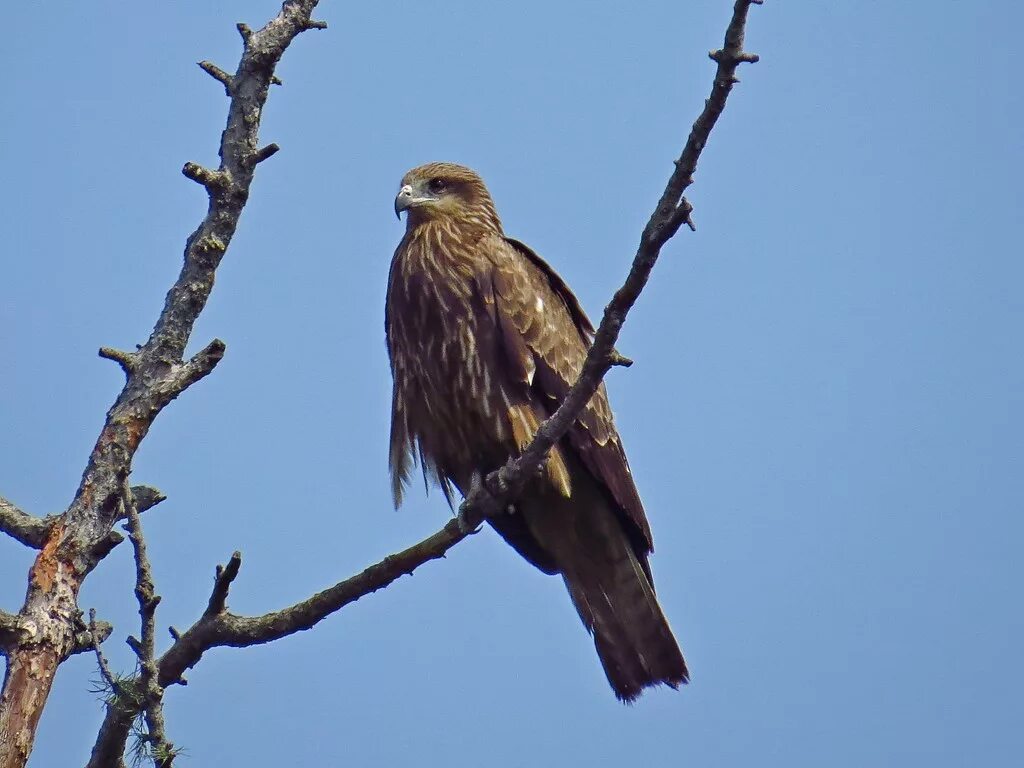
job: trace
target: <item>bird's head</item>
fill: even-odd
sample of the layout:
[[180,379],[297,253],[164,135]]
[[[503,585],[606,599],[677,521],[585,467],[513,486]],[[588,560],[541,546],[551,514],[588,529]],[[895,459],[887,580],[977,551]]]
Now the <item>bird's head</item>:
[[482,226],[500,232],[501,226],[491,196],[479,175],[468,167],[450,163],[429,163],[413,169],[406,173],[401,182],[401,187],[395,199],[395,211],[399,218],[402,211],[407,212],[408,229],[426,222],[448,220],[453,223]]

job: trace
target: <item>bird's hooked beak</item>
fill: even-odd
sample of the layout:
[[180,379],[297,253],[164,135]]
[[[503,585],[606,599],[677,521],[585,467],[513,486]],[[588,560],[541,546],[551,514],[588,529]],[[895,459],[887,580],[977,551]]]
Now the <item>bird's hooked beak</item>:
[[414,204],[415,200],[412,186],[408,184],[402,186],[395,199],[394,204],[394,208],[397,219],[401,219],[400,213],[406,210]]

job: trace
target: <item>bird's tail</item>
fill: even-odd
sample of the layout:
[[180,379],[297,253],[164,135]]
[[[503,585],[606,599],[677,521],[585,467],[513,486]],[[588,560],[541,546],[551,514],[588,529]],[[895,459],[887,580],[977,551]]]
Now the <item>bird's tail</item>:
[[618,698],[626,702],[634,701],[644,688],[660,684],[676,687],[688,681],[689,675],[684,658],[655,595],[644,555],[635,551],[619,516],[588,475],[575,474],[571,499],[549,492],[540,504],[526,504],[523,512],[530,530],[552,555],[582,621],[593,635],[596,648],[607,677]]
[[658,602],[648,577],[628,544],[624,546],[617,559],[608,561],[602,568],[565,569],[562,576],[581,619],[594,636],[595,646],[609,682],[620,700],[630,702],[636,699],[645,687],[664,684],[674,688],[688,681],[689,675],[684,658]]

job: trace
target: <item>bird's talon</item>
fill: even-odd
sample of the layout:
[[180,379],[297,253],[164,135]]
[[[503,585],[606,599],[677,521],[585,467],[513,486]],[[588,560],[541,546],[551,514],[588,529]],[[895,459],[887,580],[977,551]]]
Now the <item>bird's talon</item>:
[[459,509],[456,515],[460,530],[468,534],[473,534],[478,533],[482,526],[478,519],[478,515],[474,515],[475,519],[471,520],[469,514],[470,504],[467,498],[462,504],[460,504]]
[[508,488],[507,484],[504,480],[500,471],[492,476],[489,475],[483,479],[483,484],[486,491],[492,496],[500,497],[504,495],[508,492]]

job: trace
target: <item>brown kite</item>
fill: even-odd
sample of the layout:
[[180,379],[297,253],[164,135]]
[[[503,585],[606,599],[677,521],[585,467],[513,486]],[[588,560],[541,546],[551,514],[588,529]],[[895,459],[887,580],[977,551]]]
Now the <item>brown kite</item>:
[[[453,486],[465,494],[475,475],[495,470],[529,443],[541,423],[556,409],[580,373],[594,330],[574,295],[552,268],[524,244],[505,236],[490,194],[476,172],[456,164],[431,163],[407,172],[395,201],[396,213],[407,211],[407,229],[391,263],[386,306],[386,336],[394,381],[390,449],[394,502],[399,505],[414,461],[418,458],[426,479],[437,482],[451,503]],[[645,687],[663,683],[674,687],[689,680],[685,662],[657,600],[648,561],[653,539],[602,385],[566,436],[554,447],[544,468],[504,515],[488,519],[493,528],[528,561],[547,574],[560,574],[587,629],[591,631],[609,682],[620,699],[632,702]]]

